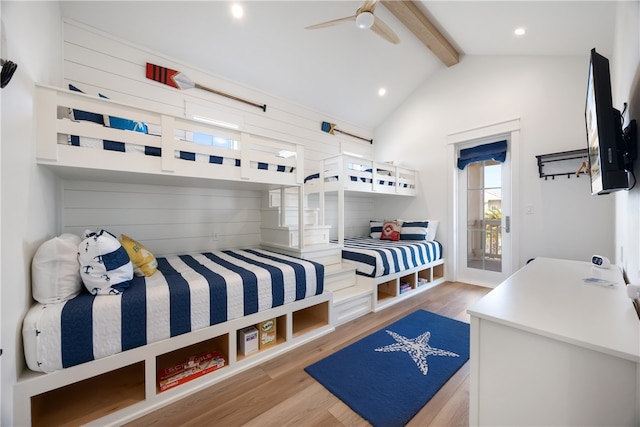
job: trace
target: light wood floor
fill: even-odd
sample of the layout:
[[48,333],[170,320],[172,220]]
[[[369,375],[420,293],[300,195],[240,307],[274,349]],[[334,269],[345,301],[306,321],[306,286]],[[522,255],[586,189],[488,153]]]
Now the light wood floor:
[[[130,426],[334,426],[365,426],[369,424],[306,373],[303,369],[313,363],[420,308],[469,323],[467,308],[491,289],[454,282],[446,282],[415,297],[376,313],[371,313],[338,327],[334,332],[269,361],[257,366],[132,422]],[[437,393],[410,422],[408,426],[468,426],[469,384],[469,361]]]

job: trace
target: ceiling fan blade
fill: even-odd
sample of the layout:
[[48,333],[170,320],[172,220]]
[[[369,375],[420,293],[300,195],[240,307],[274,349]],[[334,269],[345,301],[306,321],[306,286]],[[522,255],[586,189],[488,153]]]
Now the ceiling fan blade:
[[341,18],[329,21],[305,27],[305,29],[316,29],[323,28],[331,26],[342,23],[342,22],[355,21],[356,16],[355,15],[347,17]]
[[357,13],[365,12],[369,12],[373,13],[376,6],[378,2],[378,0],[365,0],[361,7],[358,10],[356,14],[357,16]]
[[380,19],[381,18],[376,17],[374,23],[371,28],[374,32],[386,40],[393,44],[400,44],[400,39],[390,27]]

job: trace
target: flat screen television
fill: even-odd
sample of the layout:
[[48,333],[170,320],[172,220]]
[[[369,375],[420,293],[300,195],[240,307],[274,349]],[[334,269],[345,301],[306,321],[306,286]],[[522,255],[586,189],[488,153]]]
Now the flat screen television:
[[637,156],[636,121],[632,120],[627,128],[623,130],[623,122],[621,112],[613,107],[609,62],[607,58],[597,53],[594,47],[591,52],[585,111],[586,132],[588,148],[589,170],[591,181],[591,195],[598,195],[605,194],[621,190],[628,190],[635,185],[635,177],[633,173],[633,162]]

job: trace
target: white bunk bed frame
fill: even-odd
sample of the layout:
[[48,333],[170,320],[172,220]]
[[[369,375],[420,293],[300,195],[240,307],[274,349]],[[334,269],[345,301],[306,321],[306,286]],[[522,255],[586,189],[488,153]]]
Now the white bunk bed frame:
[[[225,126],[152,111],[120,102],[57,88],[38,85],[36,89],[37,159],[39,164],[61,167],[68,173],[73,169],[85,169],[111,171],[140,175],[191,178],[197,179],[248,182],[277,186],[299,186],[303,183],[304,165],[304,148],[302,144],[239,129],[235,130]],[[65,113],[69,108],[129,119],[147,124],[151,130],[149,134],[116,129],[85,122],[71,121]],[[69,135],[122,142],[143,148],[147,146],[161,149],[161,157],[109,151],[101,151],[73,146],[66,141]],[[229,138],[239,142],[239,147],[229,148],[198,144],[185,141],[183,136],[190,132],[197,132]],[[194,152],[198,154],[240,159],[241,167],[183,160],[175,157],[175,151]],[[261,162],[295,168],[292,173],[258,169],[251,167],[252,162]]]
[[[378,162],[349,154],[343,153],[322,160],[318,179],[308,181],[305,185],[305,191],[311,193],[337,191],[341,189],[348,191],[356,191],[383,194],[416,196],[417,171],[388,163]],[[379,181],[392,182],[394,185],[382,184]],[[330,180],[331,176],[336,178]],[[355,176],[356,180],[350,178]]]
[[[220,381],[332,331],[332,293],[325,290],[323,294],[208,327],[51,373],[34,372],[24,367],[14,386],[14,425],[51,425],[97,423],[101,425],[121,424]],[[37,162],[52,168],[59,176],[69,179],[95,179],[99,176],[119,182],[134,179],[141,182],[189,185],[222,179],[231,186],[238,181],[243,188],[269,189],[284,186],[301,186],[303,181],[303,145],[243,131],[234,131],[185,118],[154,112],[115,101],[45,86],[36,86]],[[166,391],[160,391],[156,379],[157,371],[163,367],[172,366],[190,356],[208,351],[213,347],[227,356],[225,367]],[[92,123],[73,122],[60,112],[70,108],[79,109],[158,125],[161,133],[152,135],[103,127]],[[277,345],[246,356],[239,352],[238,331],[268,319],[276,319],[278,334]],[[67,145],[67,134],[162,148],[162,157],[114,152]],[[213,132],[236,138],[240,143],[239,149],[228,149],[190,143],[176,139],[175,135],[185,132]],[[172,156],[176,149],[241,159],[241,167],[181,160]],[[277,172],[250,167],[252,161],[295,167],[292,173]],[[282,149],[296,156],[280,157]]]
[[[320,223],[325,224],[325,193],[332,192],[338,192],[338,243],[341,247],[344,243],[344,202],[345,192],[353,192],[368,193],[374,195],[388,195],[413,196],[417,195],[418,171],[382,162],[378,162],[349,154],[343,153],[322,159],[318,178],[307,181],[304,185],[304,194],[310,194],[319,193],[319,201]],[[390,181],[394,185],[387,185]],[[380,184],[381,180],[386,184]]]
[[[344,245],[345,203],[345,192],[353,192],[383,196],[417,196],[418,171],[384,162],[378,162],[349,154],[343,153],[322,159],[318,178],[307,181],[304,185],[304,194],[319,193],[319,210],[320,224],[325,224],[325,194],[329,192],[338,192],[338,241],[336,246],[341,249]],[[334,314],[339,324],[368,312],[381,310],[425,291],[444,282],[444,259],[439,259],[426,264],[407,270],[378,277],[369,277],[357,274],[353,286],[337,289],[334,293]],[[410,290],[405,292],[401,291],[401,283],[410,283]]]

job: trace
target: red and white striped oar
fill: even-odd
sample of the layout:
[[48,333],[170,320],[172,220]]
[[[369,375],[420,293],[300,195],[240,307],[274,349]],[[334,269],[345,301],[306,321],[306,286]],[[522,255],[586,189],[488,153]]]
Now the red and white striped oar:
[[146,77],[153,80],[181,90],[193,88],[197,88],[238,101],[257,107],[266,112],[266,104],[262,105],[233,96],[201,85],[192,81],[184,74],[178,71],[156,65],[147,62],[146,67]]

